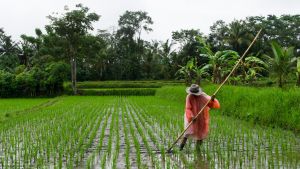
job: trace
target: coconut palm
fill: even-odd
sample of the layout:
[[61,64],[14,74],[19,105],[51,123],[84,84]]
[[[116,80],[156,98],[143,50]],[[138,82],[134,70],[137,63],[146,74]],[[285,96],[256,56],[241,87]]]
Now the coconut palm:
[[172,50],[173,43],[168,40],[164,41],[166,42],[160,42],[160,46],[159,55],[161,59],[161,64],[160,73],[163,75],[164,79],[170,79],[171,63],[171,55],[173,51]]
[[229,24],[229,28],[227,33],[225,36],[225,41],[231,46],[234,51],[236,51],[241,54],[241,53],[244,49],[247,46],[251,43],[251,39],[253,39],[253,35],[248,31],[244,25],[246,25],[241,21],[236,20]]
[[275,76],[276,76],[278,82],[278,86],[282,88],[289,74],[293,72],[293,63],[294,51],[294,47],[285,48],[279,45],[277,42],[273,41],[272,43],[271,41],[271,45],[274,57],[269,57],[270,67],[270,72]]

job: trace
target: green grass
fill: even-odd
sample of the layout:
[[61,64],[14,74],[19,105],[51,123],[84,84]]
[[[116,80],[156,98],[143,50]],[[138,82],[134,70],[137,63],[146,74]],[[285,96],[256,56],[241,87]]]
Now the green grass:
[[21,111],[29,111],[29,109],[35,106],[37,106],[48,101],[50,99],[41,98],[35,99],[29,98],[31,99],[25,98],[19,99],[13,98],[15,99],[0,99],[0,121],[15,115],[17,113],[21,113]]
[[114,88],[110,89],[82,89],[78,90],[78,94],[81,95],[90,95],[107,96],[111,95],[120,96],[128,96],[132,95],[139,96],[144,96],[155,95],[156,90],[152,88]]
[[[292,88],[288,90],[284,90],[277,88],[256,88],[252,87],[230,86],[224,86],[217,95],[217,97],[221,104],[221,108],[219,111],[221,114],[249,121],[263,125],[274,127],[279,127],[292,130],[296,132],[300,131],[300,88]],[[175,101],[181,104],[184,104],[186,95],[185,88],[184,86],[166,86],[162,88],[157,90],[156,95],[158,97],[167,99]],[[212,94],[216,90],[217,86],[215,85],[204,85],[204,91],[208,94]]]

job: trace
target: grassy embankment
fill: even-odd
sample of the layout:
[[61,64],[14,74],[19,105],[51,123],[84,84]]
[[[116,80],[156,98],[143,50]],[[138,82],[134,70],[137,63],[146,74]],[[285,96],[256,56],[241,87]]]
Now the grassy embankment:
[[43,98],[33,99],[24,98],[18,99],[15,98],[11,99],[0,99],[0,122],[10,117],[15,116],[22,112],[22,111],[31,109],[34,107],[43,106],[43,104],[48,103],[46,102],[50,99]]
[[[155,95],[156,89],[166,85],[174,85],[181,84],[181,82],[175,81],[88,81],[84,82],[79,82],[77,83],[78,93],[80,95],[96,95],[100,96],[113,95],[118,95],[127,96],[131,95],[140,96],[146,96]],[[72,88],[70,83],[69,82],[64,84],[65,92],[67,94],[71,95],[72,93]]]
[[[252,87],[230,86],[224,86],[218,94],[217,97],[221,104],[221,108],[218,112],[222,114],[253,122],[253,123],[267,126],[276,127],[292,130],[298,134],[300,130],[300,89],[295,88],[287,90],[283,90],[276,88],[256,88]],[[180,104],[184,104],[186,95],[184,86],[166,86],[157,90],[156,95],[158,97],[164,98],[176,101],[180,103]],[[204,85],[204,91],[208,94],[212,94],[217,87],[216,85]]]

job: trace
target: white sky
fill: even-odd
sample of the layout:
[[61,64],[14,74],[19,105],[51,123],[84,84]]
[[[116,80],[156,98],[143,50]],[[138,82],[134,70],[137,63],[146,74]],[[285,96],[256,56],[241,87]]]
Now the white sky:
[[105,29],[112,30],[112,28],[117,26],[118,18],[127,10],[142,10],[148,12],[149,16],[153,19],[154,23],[152,27],[154,31],[143,37],[148,40],[154,39],[163,40],[171,37],[171,32],[176,30],[193,28],[198,29],[206,34],[209,32],[209,27],[216,21],[220,19],[229,22],[235,19],[242,19],[248,16],[275,14],[275,15],[288,14],[300,14],[300,0],[204,0],[118,0],[0,0],[0,27],[4,28],[7,35],[12,35],[13,39],[17,40],[21,34],[34,35],[34,28],[43,28],[50,21],[45,17],[54,12],[62,12],[65,5],[73,8],[75,4],[82,3],[91,9],[91,12],[95,12],[101,16],[100,20],[95,25],[95,29]]

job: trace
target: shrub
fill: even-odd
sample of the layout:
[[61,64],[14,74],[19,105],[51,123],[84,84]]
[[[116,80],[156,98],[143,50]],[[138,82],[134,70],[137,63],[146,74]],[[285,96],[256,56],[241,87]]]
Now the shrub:
[[0,97],[22,97],[45,96],[49,96],[56,95],[62,93],[63,89],[63,81],[66,76],[67,68],[66,64],[62,62],[53,62],[48,64],[44,67],[34,67],[29,70],[23,69],[25,68],[19,67],[16,71],[17,75],[4,71],[0,71]]
[[15,75],[11,73],[4,71],[0,70],[0,96],[4,97],[8,97],[9,96],[14,92],[15,88],[14,83]]

